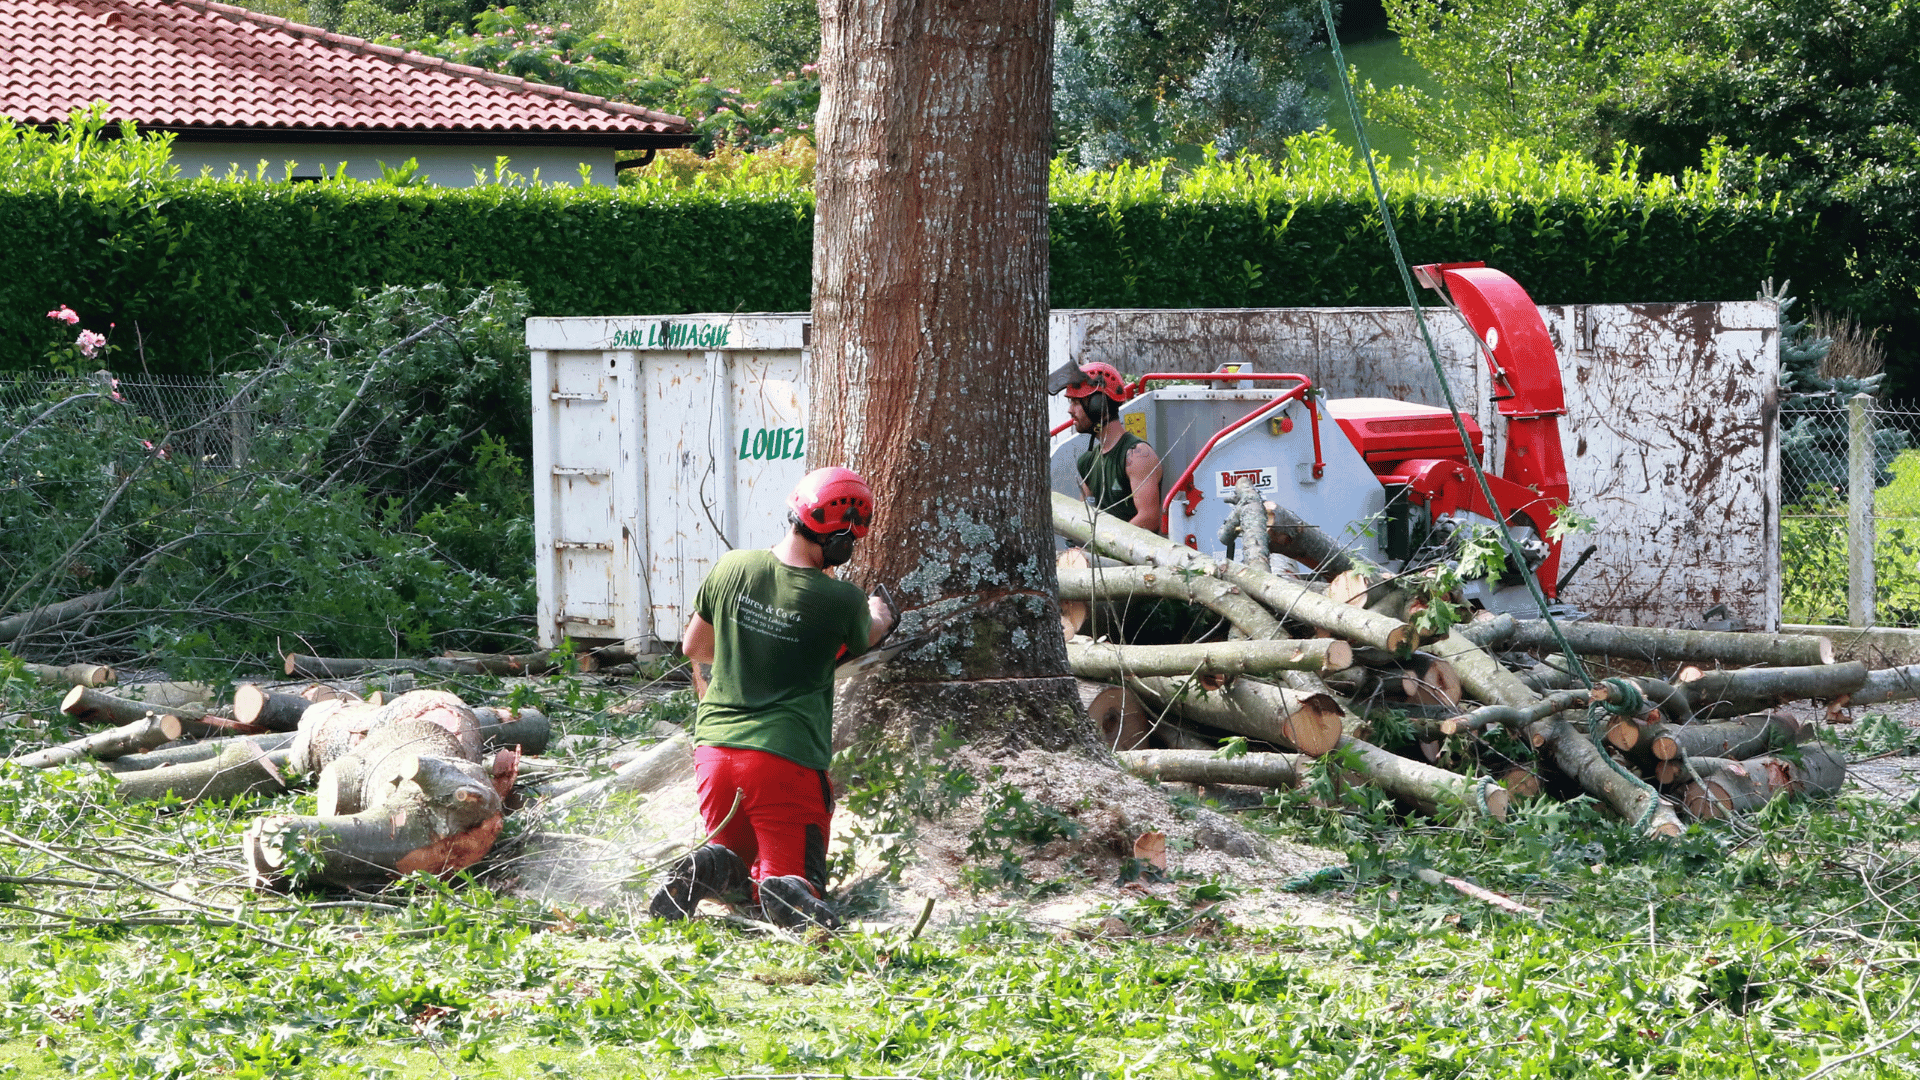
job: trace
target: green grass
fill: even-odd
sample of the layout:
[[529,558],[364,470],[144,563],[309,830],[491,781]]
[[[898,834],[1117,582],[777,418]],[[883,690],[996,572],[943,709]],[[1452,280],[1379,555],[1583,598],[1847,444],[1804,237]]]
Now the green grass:
[[[1120,937],[983,915],[909,941],[898,928],[805,941],[770,939],[714,922],[667,926],[631,916],[631,902],[591,908],[514,900],[497,875],[449,884],[413,878],[374,898],[385,908],[325,906],[339,897],[263,897],[227,890],[240,832],[260,813],[297,807],[308,795],[184,809],[117,806],[83,775],[0,773],[0,828],[26,842],[0,845],[0,875],[103,879],[82,867],[110,868],[223,905],[176,927],[135,922],[183,915],[179,900],[152,892],[0,884],[0,1077],[716,1076],[747,1073],[936,1077],[1167,1077],[1796,1077],[1884,1041],[1885,1047],[1826,1075],[1904,1077],[1916,1068],[1911,1032],[1920,1022],[1920,879],[1914,806],[1848,800],[1825,806],[1779,803],[1746,822],[1698,827],[1679,842],[1644,841],[1582,801],[1525,804],[1509,820],[1438,828],[1314,776],[1311,791],[1243,816],[1255,828],[1345,851],[1351,870],[1311,899],[1345,911],[1356,930],[1236,924],[1211,906],[1234,884],[1193,881],[1107,909],[1128,931]],[[1546,910],[1542,920],[1505,915],[1412,876],[1424,864],[1467,876]],[[632,723],[564,678],[545,684],[545,702],[571,732]],[[1295,902],[1276,894],[1230,898],[1243,911]]]

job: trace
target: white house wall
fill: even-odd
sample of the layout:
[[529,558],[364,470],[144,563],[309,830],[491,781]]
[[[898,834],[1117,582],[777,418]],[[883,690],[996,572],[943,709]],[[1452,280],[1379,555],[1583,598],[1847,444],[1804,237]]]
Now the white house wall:
[[591,183],[609,187],[615,184],[615,153],[612,149],[491,146],[429,146],[402,144],[227,142],[194,142],[178,138],[172,147],[172,161],[188,179],[207,173],[219,178],[233,171],[270,180],[319,178],[323,170],[330,176],[344,162],[348,177],[370,181],[382,176],[382,165],[397,169],[410,159],[418,159],[420,172],[438,187],[467,187],[476,185],[476,169],[493,183],[497,158],[508,157],[507,169],[530,182],[537,172],[539,182],[576,186],[581,183],[580,166],[589,167]]

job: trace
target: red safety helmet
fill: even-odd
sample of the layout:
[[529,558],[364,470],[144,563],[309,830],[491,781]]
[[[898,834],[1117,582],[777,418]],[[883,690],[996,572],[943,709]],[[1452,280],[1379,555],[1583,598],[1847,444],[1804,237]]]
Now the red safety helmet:
[[865,538],[873,515],[873,497],[870,485],[858,474],[841,466],[813,470],[805,476],[788,497],[787,506],[807,529],[822,534],[850,530],[855,538]]
[[1125,381],[1119,372],[1112,366],[1103,362],[1096,362],[1079,367],[1080,377],[1065,389],[1064,393],[1071,398],[1085,398],[1101,392],[1117,403],[1124,403],[1128,398]]

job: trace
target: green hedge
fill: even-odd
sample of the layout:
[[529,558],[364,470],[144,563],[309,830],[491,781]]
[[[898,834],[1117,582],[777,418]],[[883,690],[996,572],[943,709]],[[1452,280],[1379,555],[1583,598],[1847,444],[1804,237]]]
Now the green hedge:
[[[519,186],[437,189],[346,182],[298,185],[249,181],[37,178],[7,181],[0,171],[0,239],[12,264],[0,287],[0,368],[36,368],[74,334],[44,313],[65,303],[100,332],[115,322],[113,367],[137,368],[135,325],[150,371],[195,371],[221,367],[258,331],[285,326],[300,301],[346,305],[357,291],[386,285],[524,283],[535,315],[617,315],[804,309],[809,305],[812,206],[806,191],[652,185],[584,190]],[[1279,162],[1209,163],[1174,180],[1160,166],[1091,175],[1056,171],[1053,215],[1053,303],[1061,308],[1404,304],[1363,171],[1330,139],[1307,137]],[[1563,163],[1541,164],[1516,151],[1499,151],[1446,175],[1388,171],[1395,212],[1408,257],[1416,262],[1481,259],[1514,275],[1541,303],[1712,300],[1750,298],[1762,276],[1801,273],[1814,221],[1787,205],[1748,198],[1710,169],[1675,182]]]

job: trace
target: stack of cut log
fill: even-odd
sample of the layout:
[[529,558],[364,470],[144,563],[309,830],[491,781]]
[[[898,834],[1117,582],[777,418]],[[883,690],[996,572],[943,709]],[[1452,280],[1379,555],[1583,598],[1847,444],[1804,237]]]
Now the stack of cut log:
[[[1817,741],[1818,726],[1774,709],[1796,700],[1825,701],[1829,720],[1842,720],[1844,706],[1920,697],[1920,667],[1871,672],[1861,663],[1835,663],[1831,641],[1811,636],[1649,629],[1580,622],[1559,624],[1574,653],[1670,675],[1608,679],[1566,658],[1546,621],[1487,615],[1434,636],[1415,629],[1425,599],[1389,576],[1356,570],[1321,533],[1295,520],[1275,521],[1265,544],[1241,545],[1261,556],[1246,563],[1220,561],[1056,494],[1054,528],[1072,544],[1058,571],[1069,659],[1091,714],[1128,769],[1153,779],[1207,785],[1296,786],[1310,761],[1340,750],[1331,762],[1349,782],[1373,785],[1409,808],[1445,817],[1475,811],[1503,818],[1514,796],[1583,791],[1653,834],[1676,835],[1684,828],[1680,814],[1719,818],[1758,808],[1777,795],[1833,795],[1845,781],[1845,759]],[[1117,628],[1116,610],[1145,601],[1186,603],[1211,612],[1215,628],[1202,643],[1154,646],[1119,644],[1080,633]],[[1318,571],[1300,579],[1272,572],[1264,555],[1268,547]],[[1245,739],[1251,752],[1226,758],[1218,750],[1231,735]]]
[[314,883],[353,887],[375,884],[416,870],[445,874],[471,865],[486,854],[498,832],[523,754],[544,753],[552,725],[537,710],[471,708],[454,695],[439,691],[373,692],[362,698],[351,686],[308,685],[298,691],[250,684],[238,686],[230,707],[213,707],[206,688],[188,684],[149,684],[110,694],[76,678],[60,709],[73,721],[104,726],[87,736],[12,759],[24,769],[92,763],[112,778],[112,796],[129,801],[226,799],[259,792],[280,792],[309,779],[317,784],[319,811],[316,816],[275,816],[256,822],[246,833],[243,852],[256,884],[276,885],[295,875]]

